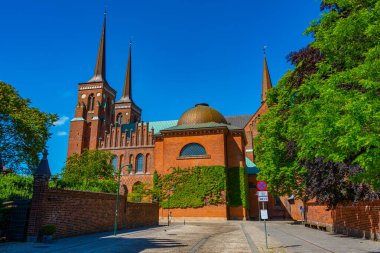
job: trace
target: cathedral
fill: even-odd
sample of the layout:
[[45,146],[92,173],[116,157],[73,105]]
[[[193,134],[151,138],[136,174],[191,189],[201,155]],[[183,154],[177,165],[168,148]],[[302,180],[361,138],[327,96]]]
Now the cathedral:
[[[268,110],[266,103],[266,93],[272,86],[266,59],[264,54],[261,99],[261,106],[249,115],[224,116],[216,109],[206,103],[199,103],[188,108],[178,120],[147,122],[142,121],[142,109],[134,102],[132,94],[132,51],[130,46],[123,90],[120,97],[106,80],[106,18],[105,16],[95,69],[93,77],[86,82],[78,84],[78,95],[74,118],[71,120],[68,149],[68,156],[76,153],[80,154],[86,149],[92,150],[96,149],[109,151],[116,155],[113,163],[116,168],[121,168],[123,173],[121,180],[122,185],[127,192],[132,192],[134,185],[143,183],[152,186],[154,170],[159,174],[169,174],[171,168],[188,168],[196,166],[210,166],[219,165],[227,168],[238,167],[246,169],[249,191],[249,208],[237,207],[230,207],[226,205],[207,206],[199,208],[172,209],[171,214],[175,217],[218,219],[258,219],[259,211],[256,193],[256,176],[259,171],[254,162],[253,143],[253,138],[257,135],[256,124],[260,116]],[[271,196],[267,206],[271,218],[288,218],[287,208],[277,196]],[[165,217],[168,210],[160,210],[160,216]],[[130,163],[133,170],[127,168]]]

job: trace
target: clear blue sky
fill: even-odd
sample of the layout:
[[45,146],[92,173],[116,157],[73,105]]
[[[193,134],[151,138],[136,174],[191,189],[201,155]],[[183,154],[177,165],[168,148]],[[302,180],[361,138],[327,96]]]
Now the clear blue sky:
[[[133,41],[133,99],[143,110],[143,121],[178,119],[184,111],[199,102],[206,102],[227,116],[254,113],[260,104],[261,79],[263,55],[262,48],[267,45],[267,57],[273,84],[291,67],[286,61],[286,55],[305,46],[311,39],[302,34],[311,21],[319,17],[320,0],[295,0],[291,1],[269,0],[265,1],[239,0],[153,0],[125,1],[107,0],[107,80],[118,92],[119,99],[124,79],[130,37]],[[64,0],[57,1],[23,0],[19,1],[1,1],[0,14],[0,80],[13,85],[22,97],[31,98],[33,106],[45,112],[56,113],[62,118],[59,124],[51,129],[52,137],[48,142],[50,167],[55,174],[64,166],[67,150],[69,121],[73,116],[76,103],[78,83],[87,81],[93,74],[103,19],[104,0]]]

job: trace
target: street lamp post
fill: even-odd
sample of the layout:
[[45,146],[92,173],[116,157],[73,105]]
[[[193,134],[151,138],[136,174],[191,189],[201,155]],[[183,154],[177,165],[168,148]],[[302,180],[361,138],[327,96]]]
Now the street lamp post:
[[[168,226],[170,226],[170,221],[171,223],[170,217],[171,219],[170,208],[170,193],[169,191],[168,200]],[[170,189],[172,189],[173,192],[175,190],[175,186],[174,186]]]
[[122,168],[128,166],[128,171],[131,172],[132,170],[132,164],[126,164],[120,167],[117,175],[118,177],[117,197],[116,202],[115,214],[114,229],[114,235],[115,237],[117,233],[117,229],[118,211],[119,203],[120,185],[120,178],[122,173],[121,172]]
[[168,226],[170,226],[170,194],[169,192],[168,203]]

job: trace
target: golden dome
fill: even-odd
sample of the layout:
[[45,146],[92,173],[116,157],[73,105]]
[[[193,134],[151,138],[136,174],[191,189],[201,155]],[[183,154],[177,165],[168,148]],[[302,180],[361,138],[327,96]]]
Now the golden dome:
[[223,115],[205,103],[199,103],[201,104],[197,104],[192,108],[183,113],[178,122],[177,125],[192,125],[196,124],[212,122],[221,123],[227,124],[227,122]]

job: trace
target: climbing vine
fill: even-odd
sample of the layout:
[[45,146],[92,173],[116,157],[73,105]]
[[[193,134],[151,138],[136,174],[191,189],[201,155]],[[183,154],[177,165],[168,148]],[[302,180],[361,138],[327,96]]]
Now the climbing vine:
[[226,175],[224,166],[202,166],[200,167],[196,167],[183,169],[179,168],[173,168],[170,174],[154,176],[154,183],[153,190],[155,188],[156,196],[160,198],[160,206],[164,208],[185,208],[194,207],[192,208],[201,207],[207,205],[216,205],[225,203]]
[[235,207],[239,206],[243,206],[244,208],[248,208],[249,203],[248,196],[248,185],[246,172],[244,168],[229,168],[227,171],[227,189],[228,195],[227,193],[229,207],[230,206]]
[[179,168],[173,168],[171,174],[159,175],[155,171],[153,178],[153,185],[152,192],[153,198],[160,199],[160,206],[164,208],[195,208],[210,205],[226,204],[226,190],[228,193],[227,201],[230,206],[239,206],[248,207],[248,193],[246,172],[244,168],[235,168],[227,169],[222,166],[200,166],[196,167],[183,169]]

